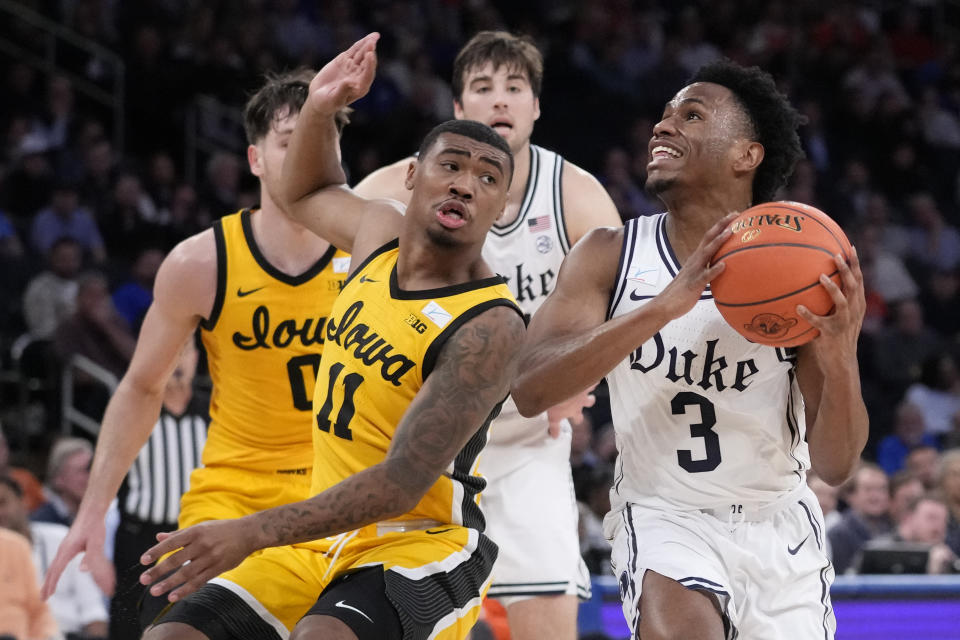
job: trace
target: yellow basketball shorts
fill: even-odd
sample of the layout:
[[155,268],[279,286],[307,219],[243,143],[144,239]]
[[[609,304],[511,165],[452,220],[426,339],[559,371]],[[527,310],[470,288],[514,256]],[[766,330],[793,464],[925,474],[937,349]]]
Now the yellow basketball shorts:
[[[428,529],[378,534],[374,526],[323,540],[292,546],[266,549],[247,558],[240,566],[219,576],[185,600],[193,609],[218,618],[221,626],[239,637],[261,640],[286,639],[295,625],[310,609],[331,582],[347,573],[378,565],[383,568],[386,596],[395,609],[403,630],[403,640],[427,639],[458,640],[466,637],[479,616],[481,603],[489,586],[492,567],[497,555],[496,545],[476,530],[454,525],[439,525]],[[362,611],[365,603],[350,601],[348,605]],[[370,594],[382,599],[384,594]]]
[[302,474],[257,472],[228,467],[213,466],[197,468],[191,473],[189,490],[182,496],[178,525],[182,529],[208,520],[238,518],[277,506],[310,498],[310,474],[308,469]]

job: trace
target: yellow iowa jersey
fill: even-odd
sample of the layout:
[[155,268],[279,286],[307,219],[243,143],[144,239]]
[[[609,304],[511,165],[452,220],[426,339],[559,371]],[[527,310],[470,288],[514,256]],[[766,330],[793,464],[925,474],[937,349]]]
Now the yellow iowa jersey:
[[[396,239],[374,252],[350,277],[332,309],[326,331],[326,343],[314,396],[314,461],[311,493],[316,494],[384,460],[398,424],[432,369],[443,345],[465,322],[492,307],[506,304],[521,313],[503,279],[498,276],[439,289],[406,292],[398,287],[396,271],[398,243]],[[399,519],[425,519],[483,529],[483,520],[476,499],[486,482],[476,473],[476,461],[486,441],[488,421],[478,431],[413,510]]]
[[245,210],[222,218],[214,224],[218,261],[217,292],[211,318],[201,323],[203,344],[206,348],[213,387],[210,409],[211,422],[202,458],[204,465],[227,465],[253,471],[307,473],[312,463],[311,430],[311,400],[324,340],[323,328],[329,311],[346,278],[350,256],[331,246],[315,265],[299,276],[288,276],[269,264],[257,246],[252,232],[251,217],[258,214]]

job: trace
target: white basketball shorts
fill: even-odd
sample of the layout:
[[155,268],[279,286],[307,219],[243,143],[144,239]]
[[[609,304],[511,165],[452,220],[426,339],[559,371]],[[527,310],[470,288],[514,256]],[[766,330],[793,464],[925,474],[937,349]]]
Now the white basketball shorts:
[[[587,600],[591,595],[589,574],[579,552],[578,529],[578,514],[569,461],[571,434],[567,423],[557,439],[547,436],[544,420],[544,438],[534,447],[502,446],[491,440],[483,452],[479,468],[489,483],[481,495],[480,502],[487,524],[485,534],[499,546],[499,553],[493,572],[493,581],[488,595],[500,601],[504,606],[531,597],[571,594]],[[517,455],[524,458],[523,464],[515,464]]]
[[612,565],[619,582],[623,613],[635,636],[639,625],[641,589],[644,573],[650,570],[672,579],[690,589],[702,590],[715,595],[725,616],[729,640],[832,640],[837,626],[829,596],[834,570],[824,551],[825,539],[822,513],[814,494],[804,486],[773,515],[747,512],[733,513],[726,509],[702,511],[670,511],[628,504],[620,511],[608,514],[604,530],[613,543]]

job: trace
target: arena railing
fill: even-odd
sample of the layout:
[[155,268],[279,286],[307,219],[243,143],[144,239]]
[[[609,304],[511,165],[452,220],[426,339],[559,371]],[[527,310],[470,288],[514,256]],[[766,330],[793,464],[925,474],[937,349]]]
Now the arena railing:
[[[0,53],[6,53],[13,58],[49,75],[60,74],[69,79],[74,90],[110,111],[112,116],[112,142],[120,153],[124,148],[124,121],[125,63],[118,54],[90,39],[12,0],[0,0],[0,24],[4,25],[0,33]],[[63,58],[75,56],[77,49],[86,53],[96,65],[104,65],[105,88],[84,75],[70,70],[65,64]],[[68,53],[63,50],[68,46],[76,49]]]
[[108,397],[116,390],[119,381],[115,375],[85,356],[77,354],[73,356],[64,368],[62,374],[61,423],[62,432],[66,435],[71,433],[72,427],[76,426],[95,436],[100,432],[100,421],[86,414],[74,405],[75,381],[75,371],[80,371],[92,378],[95,382],[105,387]]

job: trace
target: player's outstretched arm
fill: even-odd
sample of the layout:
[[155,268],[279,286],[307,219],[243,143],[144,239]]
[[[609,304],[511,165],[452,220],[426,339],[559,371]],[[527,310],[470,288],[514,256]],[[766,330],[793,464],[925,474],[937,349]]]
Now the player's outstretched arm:
[[582,391],[607,374],[634,349],[648,340],[669,321],[686,313],[695,305],[707,283],[723,270],[723,262],[711,266],[710,259],[729,234],[729,223],[736,215],[731,213],[714,225],[704,236],[679,273],[663,291],[644,306],[627,314],[605,321],[612,288],[615,284],[623,236],[622,229],[597,228],[573,248],[563,262],[555,290],[533,317],[518,364],[518,374],[512,385],[511,392],[521,415],[534,416]]
[[[355,246],[360,230],[366,236],[376,236],[363,240],[364,249],[372,249],[396,236],[400,218],[396,205],[359,197],[345,186],[345,175],[340,163],[339,140],[334,119],[336,112],[365,95],[372,84],[376,67],[375,47],[379,35],[373,32],[360,40],[323,67],[310,83],[308,97],[300,113],[284,162],[278,198],[282,207],[293,218],[340,249],[358,254]],[[379,216],[372,221],[369,216]]]
[[126,474],[152,430],[159,414],[165,385],[176,364],[177,357],[186,341],[190,339],[200,319],[211,312],[216,291],[217,272],[215,240],[211,229],[186,240],[173,249],[161,265],[154,287],[154,300],[145,317],[131,362],[116,391],[109,401],[101,426],[88,484],[76,518],[47,572],[42,589],[44,598],[52,594],[67,563],[79,553],[85,553],[84,563],[105,593],[112,593],[113,567],[102,552],[105,535],[104,517]]
[[271,509],[240,519],[206,522],[172,534],[160,534],[161,541],[147,552],[141,560],[144,565],[170,551],[179,550],[142,574],[141,582],[149,584],[169,573],[177,571],[150,588],[155,596],[174,589],[168,597],[172,602],[191,594],[212,578],[233,567],[255,550],[323,538],[396,517],[410,511],[444,472],[506,394],[515,369],[514,356],[524,337],[524,323],[516,311],[504,306],[489,309],[463,325],[442,348],[435,367],[400,422],[385,460],[307,500]]
[[841,277],[842,290],[825,275],[821,275],[820,281],[830,294],[834,303],[834,310],[829,316],[817,316],[801,305],[797,312],[821,332],[813,341],[798,348],[797,377],[804,400],[809,445],[813,470],[829,484],[837,486],[846,481],[855,470],[868,437],[869,421],[861,392],[857,352],[857,342],[866,309],[863,278],[855,248],[849,264],[840,256],[835,257]]

